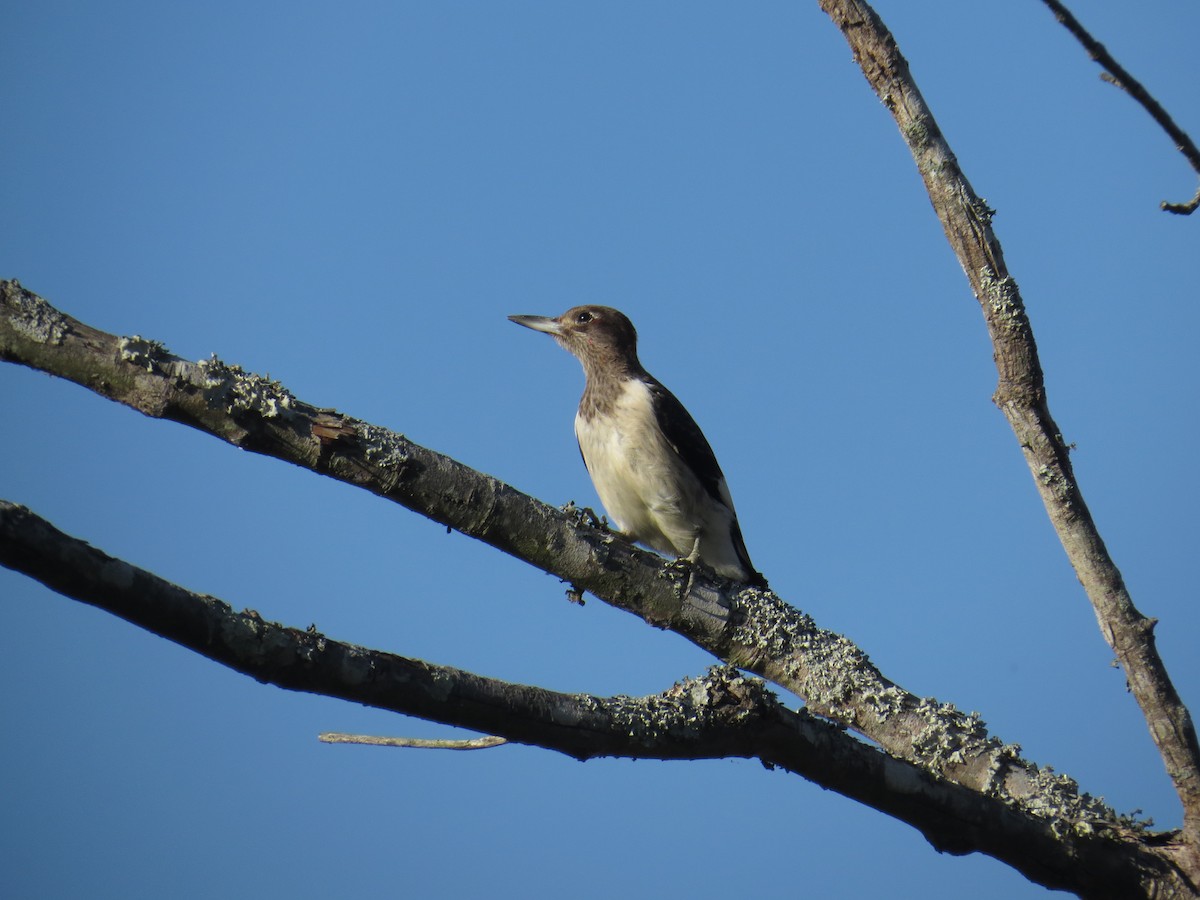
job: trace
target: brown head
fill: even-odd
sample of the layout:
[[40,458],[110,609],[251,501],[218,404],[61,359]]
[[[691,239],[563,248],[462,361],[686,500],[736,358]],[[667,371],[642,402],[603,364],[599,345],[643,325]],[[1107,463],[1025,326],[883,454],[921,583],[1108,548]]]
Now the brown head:
[[577,357],[581,362],[588,378],[615,379],[644,372],[637,358],[637,333],[629,319],[619,311],[610,307],[594,305],[572,307],[557,317],[526,315],[513,315],[508,318],[517,324],[553,335],[558,343]]

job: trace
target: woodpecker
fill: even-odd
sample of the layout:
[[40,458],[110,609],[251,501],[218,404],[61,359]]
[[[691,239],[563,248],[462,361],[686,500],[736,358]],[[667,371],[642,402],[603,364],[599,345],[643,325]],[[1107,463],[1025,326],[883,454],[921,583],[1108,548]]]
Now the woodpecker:
[[723,577],[765,588],[767,583],[750,561],[727,484],[710,445],[690,414],[673,394],[642,367],[637,355],[637,333],[631,321],[618,310],[604,306],[588,305],[571,308],[556,318],[531,315],[508,316],[517,324],[548,334],[581,361],[586,381],[575,422],[575,431],[583,460],[609,518],[626,537],[663,553],[705,564]]

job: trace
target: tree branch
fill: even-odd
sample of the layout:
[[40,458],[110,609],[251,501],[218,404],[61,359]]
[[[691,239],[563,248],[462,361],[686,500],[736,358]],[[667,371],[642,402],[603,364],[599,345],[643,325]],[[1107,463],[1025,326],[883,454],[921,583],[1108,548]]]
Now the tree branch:
[[[1065,6],[1057,0],[1042,0],[1059,22],[1075,37],[1088,53],[1090,58],[1106,70],[1101,78],[1126,92],[1145,109],[1167,134],[1198,175],[1200,175],[1200,149],[1138,80],[1120,65],[1109,53],[1106,48],[1091,35]],[[1160,202],[1160,208],[1175,214],[1189,215],[1200,206],[1200,188],[1190,201],[1183,203]]]
[[1064,549],[1095,609],[1103,635],[1117,655],[1183,805],[1185,843],[1191,854],[1191,872],[1200,876],[1200,745],[1189,713],[1174,688],[1153,641],[1154,622],[1137,611],[1093,521],[1072,470],[1067,447],[1049,411],[1037,349],[1021,295],[1004,262],[1002,249],[990,226],[992,212],[971,187],[914,82],[893,37],[868,3],[857,0],[821,0],[821,5],[845,36],[869,83],[892,114],[913,155],[936,212],[980,304],[994,346],[1000,384],[993,398],[1012,426]]
[[897,758],[912,761],[936,775],[976,791],[1007,799],[1043,817],[1072,822],[1118,821],[1113,811],[1092,797],[1080,794],[1076,783],[1019,757],[1019,748],[991,737],[979,716],[912,694],[885,677],[851,641],[826,630],[770,592],[730,584],[689,566],[637,549],[612,532],[592,526],[584,515],[554,509],[460,463],[377,426],[303,403],[279,384],[214,359],[194,364],[168,354],[161,344],[138,337],[121,339],[78,322],[13,282],[0,282],[0,359],[19,362],[74,381],[152,416],[185,423],[240,447],[290,462],[373,492],[556,575],[577,589],[689,639],[721,660],[761,676],[804,699],[808,708],[869,738]]
[[[581,760],[603,756],[650,759],[758,758],[769,768],[780,767],[913,825],[939,850],[957,854],[980,851],[1006,862],[1038,883],[1092,897],[1149,897],[1152,885],[1175,878],[1171,862],[1153,848],[1153,836],[1105,821],[1063,823],[1019,810],[1005,800],[946,782],[858,741],[831,724],[781,706],[763,684],[726,667],[678,684],[660,695],[638,698],[567,694],[500,681],[448,667],[335,641],[313,629],[301,630],[266,621],[254,611],[236,612],[218,599],[190,592],[64,534],[26,508],[0,499],[0,564],[30,575],[56,591],[102,609],[260,681],[504,736],[509,740],[554,750]],[[454,745],[495,745],[495,737]]]

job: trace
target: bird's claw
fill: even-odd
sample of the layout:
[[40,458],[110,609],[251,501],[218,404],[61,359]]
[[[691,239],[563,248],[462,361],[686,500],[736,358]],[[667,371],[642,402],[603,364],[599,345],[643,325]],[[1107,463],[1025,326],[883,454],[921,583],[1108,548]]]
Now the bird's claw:
[[596,514],[591,508],[578,506],[573,500],[560,507],[561,511],[572,517],[576,524],[585,525],[602,530],[608,530],[608,524],[605,518]]
[[685,596],[690,589],[696,570],[696,562],[688,557],[679,557],[667,562],[662,569],[661,576],[676,584],[683,586]]

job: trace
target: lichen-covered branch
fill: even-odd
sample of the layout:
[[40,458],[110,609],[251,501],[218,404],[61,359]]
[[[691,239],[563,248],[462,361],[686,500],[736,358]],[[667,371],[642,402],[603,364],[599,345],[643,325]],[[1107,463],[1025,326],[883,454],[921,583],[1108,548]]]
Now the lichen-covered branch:
[[539,567],[659,627],[671,629],[727,661],[761,675],[804,698],[811,710],[859,731],[892,753],[973,789],[994,791],[1071,818],[1104,818],[1110,813],[1078,800],[1070,780],[1051,778],[1018,758],[1015,748],[990,737],[979,718],[910,694],[883,676],[853,643],[824,629],[768,591],[740,590],[636,548],[579,516],[549,507],[500,482],[382,428],[303,403],[278,384],[214,360],[191,363],[171,355],[157,342],[104,334],[65,315],[14,283],[0,283],[0,356],[66,377],[151,415],[183,422],[241,447],[274,456],[370,490]]
[[[188,591],[64,534],[24,507],[0,499],[0,563],[34,577],[56,591],[109,612],[256,679],[288,689],[316,693],[502,736],[510,740],[561,752],[581,760],[602,756],[660,759],[753,758],[800,775],[915,826],[940,850],[953,853],[984,852],[1006,862],[1038,883],[1092,897],[1149,897],[1151,886],[1172,880],[1171,863],[1155,851],[1150,835],[1111,821],[1068,822],[1018,809],[999,796],[949,783],[858,741],[830,723],[783,708],[762,683],[726,666],[676,685],[661,694],[639,698],[567,694],[511,683],[333,640],[311,628],[302,631],[266,621],[253,611],[237,612],[218,599]],[[495,745],[487,739],[454,746]]]
[[70,318],[13,282],[0,282],[0,357],[66,377],[153,416],[180,421],[246,449],[268,454],[372,491],[551,573],[615,606],[687,638],[719,658],[760,675],[805,699],[808,709],[865,735],[898,759],[910,760],[937,776],[1085,830],[1118,819],[1101,802],[1079,793],[1076,783],[1020,758],[1018,748],[990,736],[979,717],[910,693],[885,677],[851,641],[825,630],[771,592],[734,586],[638,549],[579,514],[549,507],[490,477],[384,429],[300,401],[279,384],[213,360],[191,363],[171,355],[158,342],[108,335]]
[[[1042,0],[1058,20],[1087,51],[1091,59],[1099,64],[1105,71],[1100,77],[1127,93],[1146,110],[1160,127],[1165,131],[1196,173],[1200,176],[1200,151],[1190,137],[1139,81],[1114,59],[1104,46],[1092,36],[1059,0]],[[1200,188],[1191,200],[1183,203],[1160,202],[1160,208],[1174,214],[1189,215],[1200,206]]]
[[920,171],[934,208],[980,304],[994,346],[1000,384],[993,399],[1008,418],[1032,472],[1050,518],[1099,619],[1102,632],[1117,655],[1182,802],[1186,843],[1192,850],[1193,873],[1200,876],[1200,747],[1189,712],[1176,693],[1154,644],[1153,622],[1136,609],[1093,521],[1074,476],[1067,447],[1049,411],[1037,349],[1021,295],[1004,262],[1002,250],[990,226],[992,212],[971,187],[914,82],[893,37],[870,6],[859,0],[821,0],[821,5],[847,39],[866,78],[895,119]]

